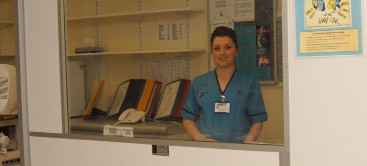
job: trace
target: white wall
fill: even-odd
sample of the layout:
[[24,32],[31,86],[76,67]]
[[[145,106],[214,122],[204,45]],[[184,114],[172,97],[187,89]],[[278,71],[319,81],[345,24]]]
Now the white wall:
[[[366,55],[360,56],[340,56],[299,58],[295,57],[295,28],[293,9],[294,1],[288,1],[288,22],[288,43],[283,43],[288,45],[289,91],[290,147],[290,162],[292,166],[344,166],[348,165],[359,166],[367,166],[367,161],[366,157],[367,151],[367,130],[363,128],[367,125],[367,92],[367,78],[366,74],[367,70],[367,59]],[[364,37],[364,49],[366,49],[366,41]],[[365,2],[361,0],[364,7],[367,6]],[[362,10],[364,17],[366,12]]]
[[279,162],[279,155],[275,152],[254,152],[234,150],[213,149],[203,148],[177,147],[173,146],[169,146],[170,156],[160,156],[152,155],[151,145],[124,143],[112,142],[90,141],[53,138],[31,137],[31,155],[32,165],[37,166],[57,166],[74,165],[79,166],[83,165],[94,166],[100,166],[104,165],[109,166],[115,166],[127,165],[132,166],[155,165],[196,166],[194,165],[205,166],[221,166],[225,165],[234,166],[277,166]]
[[24,0],[25,27],[26,57],[27,83],[29,126],[29,130],[33,132],[39,132],[62,133],[61,103],[60,74],[59,44],[58,5],[57,0],[36,0],[28,1]]

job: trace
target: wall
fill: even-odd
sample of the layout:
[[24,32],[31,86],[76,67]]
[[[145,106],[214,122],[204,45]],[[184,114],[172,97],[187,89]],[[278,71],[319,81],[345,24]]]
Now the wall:
[[59,45],[58,4],[56,0],[51,1],[24,1],[25,25],[26,59],[28,106],[29,130],[33,132],[43,132],[58,133],[62,132],[61,104],[60,73],[60,62],[59,53],[60,55]]
[[[288,56],[287,54],[288,65],[289,85],[289,103],[290,135],[290,164],[293,166],[343,166],[348,165],[359,166],[363,166],[367,165],[367,161],[364,154],[367,154],[367,130],[362,129],[367,123],[365,119],[367,116],[367,95],[366,91],[367,79],[366,75],[367,67],[367,59],[366,55],[358,56],[340,56],[299,58],[295,57],[295,29],[293,1],[282,2],[289,3],[287,7],[283,6],[283,9],[287,9],[288,14],[282,13],[289,19],[283,18],[286,23],[282,26],[288,28],[288,37],[284,44],[288,46]],[[366,11],[362,10],[362,15],[366,17]],[[364,8],[366,7],[365,1],[361,0]],[[366,41],[364,36],[363,41],[366,49]],[[365,17],[362,22],[367,22]],[[366,30],[364,27],[363,31],[365,35]]]
[[237,166],[249,165],[250,166],[277,166],[279,162],[279,157],[277,153],[271,152],[257,152],[233,150],[214,149],[170,146],[170,156],[156,156],[151,154],[151,145],[124,143],[108,142],[94,141],[76,140],[53,138],[31,137],[31,155],[32,165],[39,166],[51,166],[79,165],[98,166],[105,165],[112,166],[127,165],[131,166],[154,165],[173,165],[178,166],[197,165],[220,166],[224,165]]

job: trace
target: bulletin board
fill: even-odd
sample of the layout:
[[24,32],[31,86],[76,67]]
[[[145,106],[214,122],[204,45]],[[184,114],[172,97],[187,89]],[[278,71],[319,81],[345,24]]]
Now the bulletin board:
[[[244,71],[253,75],[260,81],[275,81],[277,77],[277,71],[276,40],[276,16],[275,1],[263,0],[244,0],[240,1],[236,0],[214,0],[209,2],[210,12],[210,33],[218,26],[226,26],[234,29],[237,35],[239,51],[239,53],[236,59],[236,68],[242,71]],[[212,64],[211,69],[215,68],[214,64]]]

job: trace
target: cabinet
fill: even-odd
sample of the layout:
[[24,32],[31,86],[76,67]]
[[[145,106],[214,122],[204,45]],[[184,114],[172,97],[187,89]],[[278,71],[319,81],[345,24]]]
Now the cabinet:
[[[67,81],[67,96],[69,116],[77,116],[82,114],[97,85],[100,80],[106,80],[103,91],[97,104],[98,108],[107,111],[118,84],[130,79],[155,79],[167,83],[180,78],[192,79],[196,76],[207,72],[209,68],[208,47],[208,34],[207,1],[203,0],[80,0],[76,1],[70,0],[65,0],[65,42]],[[92,47],[101,47],[104,51],[98,52],[75,53],[76,48],[89,48]]]

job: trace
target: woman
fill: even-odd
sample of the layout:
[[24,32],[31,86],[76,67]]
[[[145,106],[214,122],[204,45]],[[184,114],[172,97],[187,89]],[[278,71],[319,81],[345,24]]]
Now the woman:
[[235,58],[238,54],[237,37],[235,33],[232,29],[223,26],[215,29],[211,37],[211,49],[216,69],[205,74],[195,78],[192,84],[182,112],[183,124],[187,132],[194,140],[203,141],[235,142],[240,143],[256,141],[262,129],[263,122],[267,120],[267,116],[260,88],[258,83],[254,77],[237,70],[235,66]]

